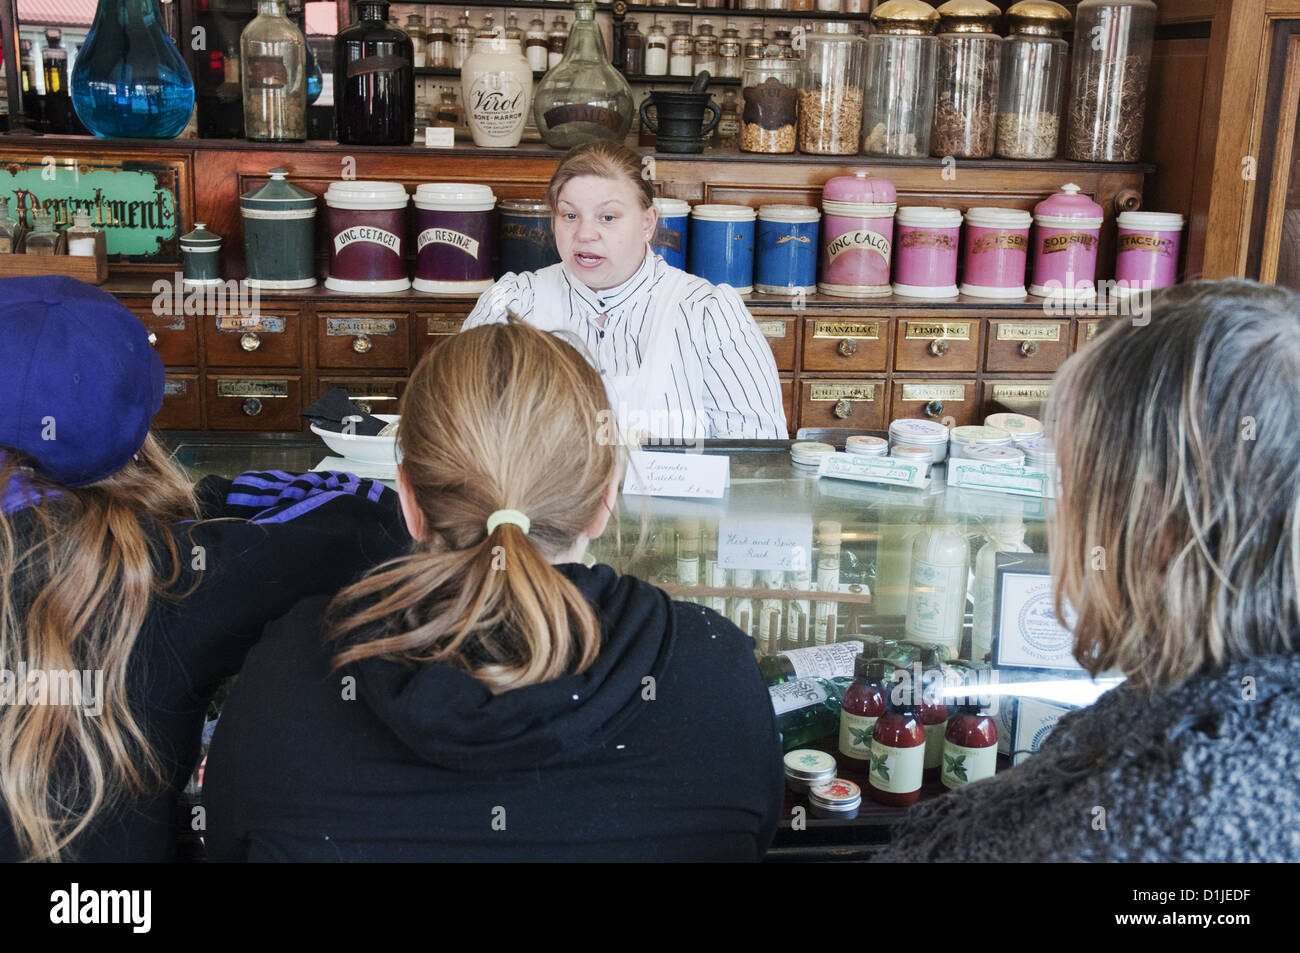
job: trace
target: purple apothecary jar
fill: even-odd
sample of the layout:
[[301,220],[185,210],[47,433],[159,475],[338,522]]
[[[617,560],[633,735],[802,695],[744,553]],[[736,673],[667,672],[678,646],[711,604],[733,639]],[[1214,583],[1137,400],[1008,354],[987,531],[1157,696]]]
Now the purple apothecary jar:
[[1033,271],[1033,282],[1029,290],[1032,295],[1070,301],[1086,299],[1095,296],[1096,269],[1100,232],[1104,219],[1103,208],[1081,193],[1079,186],[1068,183],[1057,193],[1035,206],[1034,215],[1035,225]]
[[329,264],[325,286],[330,290],[354,293],[387,293],[407,290],[411,287],[405,264],[406,217],[409,197],[404,187],[397,183],[366,181],[337,181],[330,184],[324,196],[327,208]]
[[827,181],[823,190],[822,263],[818,290],[824,294],[846,297],[889,295],[892,290],[890,279],[897,192],[892,182],[870,176],[866,170],[860,170],[852,176],[838,176]]
[[1177,213],[1141,212],[1123,212],[1118,217],[1118,247],[1115,276],[1121,293],[1166,287],[1176,284],[1182,231],[1185,217]]
[[478,295],[493,285],[492,267],[493,247],[492,216],[496,198],[490,186],[464,183],[428,183],[417,186],[415,197],[417,223],[416,234],[417,267],[414,288],[422,292],[446,295]]
[[970,208],[965,214],[964,267],[961,294],[970,296],[1001,299],[1023,298],[1026,294],[1025,283],[1029,235],[1032,217],[1029,212],[1016,208]]
[[930,298],[954,297],[959,293],[956,281],[962,212],[958,209],[921,207],[898,208],[896,219],[894,294],[907,297]]

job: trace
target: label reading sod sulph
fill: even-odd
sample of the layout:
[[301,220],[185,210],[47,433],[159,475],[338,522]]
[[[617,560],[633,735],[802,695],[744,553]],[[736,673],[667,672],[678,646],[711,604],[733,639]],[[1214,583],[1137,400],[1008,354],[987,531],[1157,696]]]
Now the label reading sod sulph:
[[886,792],[904,794],[918,790],[922,783],[925,748],[924,744],[905,748],[884,745],[873,739],[871,746],[869,782],[873,787]]
[[958,745],[945,739],[942,756],[941,780],[946,787],[955,789],[991,776],[995,773],[998,745],[976,748]]
[[343,230],[334,239],[334,249],[336,254],[350,245],[358,243],[371,243],[387,248],[399,255],[401,254],[401,237],[387,230],[368,226],[356,225]]
[[870,760],[872,753],[872,732],[879,716],[855,715],[841,709],[838,749],[843,756],[863,761]]
[[828,696],[820,684],[809,678],[801,678],[770,687],[769,692],[774,712],[778,716],[826,701]]

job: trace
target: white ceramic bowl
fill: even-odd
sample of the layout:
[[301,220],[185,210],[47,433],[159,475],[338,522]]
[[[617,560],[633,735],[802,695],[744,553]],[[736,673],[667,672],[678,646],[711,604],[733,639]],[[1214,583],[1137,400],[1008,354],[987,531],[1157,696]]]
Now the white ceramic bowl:
[[[351,435],[320,429],[313,423],[309,429],[323,440],[334,454],[355,462],[383,466],[396,466],[396,436],[369,436],[357,434]],[[379,419],[389,423],[399,420],[398,415],[374,414]]]

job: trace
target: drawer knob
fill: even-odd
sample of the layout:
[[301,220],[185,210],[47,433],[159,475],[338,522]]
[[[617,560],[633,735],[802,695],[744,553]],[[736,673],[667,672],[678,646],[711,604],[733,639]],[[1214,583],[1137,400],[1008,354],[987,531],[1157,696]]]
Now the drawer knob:
[[372,406],[370,402],[365,400],[354,400],[354,402],[358,408],[366,414],[372,414]]
[[853,405],[849,400],[841,398],[834,404],[833,413],[836,418],[843,419],[850,417],[853,413]]
[[151,331],[148,335],[148,342],[150,346],[156,348],[158,341],[157,334]]
[[242,335],[240,339],[240,344],[242,349],[248,352],[256,351],[260,347],[261,341],[260,336],[256,333],[249,332]]
[[354,335],[352,346],[355,353],[364,354],[370,351],[373,345],[369,336],[365,334]]
[[931,400],[923,407],[923,412],[927,417],[934,418],[940,417],[943,413],[944,407],[943,402],[939,400]]
[[854,355],[858,349],[858,345],[856,341],[851,339],[846,338],[839,341],[837,349],[840,355],[847,357]]
[[1023,341],[1020,345],[1019,350],[1022,356],[1030,357],[1038,353],[1039,345],[1038,341]]
[[946,340],[940,339],[935,339],[930,342],[928,349],[933,356],[940,357],[944,356],[949,351],[949,344]]
[[250,397],[245,400],[242,405],[242,410],[244,414],[251,417],[259,415],[263,409],[263,405],[260,399],[254,397]]

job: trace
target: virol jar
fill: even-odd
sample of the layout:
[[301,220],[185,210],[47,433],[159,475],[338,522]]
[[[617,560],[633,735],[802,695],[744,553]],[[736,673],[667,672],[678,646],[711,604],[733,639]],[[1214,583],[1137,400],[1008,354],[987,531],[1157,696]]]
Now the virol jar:
[[962,213],[959,209],[919,207],[898,208],[896,218],[894,294],[907,297],[930,298],[955,297],[958,293],[957,280],[958,259]]
[[397,183],[366,181],[338,181],[330,184],[325,194],[328,227],[329,263],[325,286],[330,290],[354,293],[388,293],[408,290],[411,286],[404,258],[407,207],[410,199],[404,187]]
[[417,259],[415,289],[422,292],[447,295],[476,295],[488,289],[493,283],[492,272],[493,243],[492,214],[496,200],[490,186],[464,183],[430,183],[418,185],[416,192],[416,249]]

